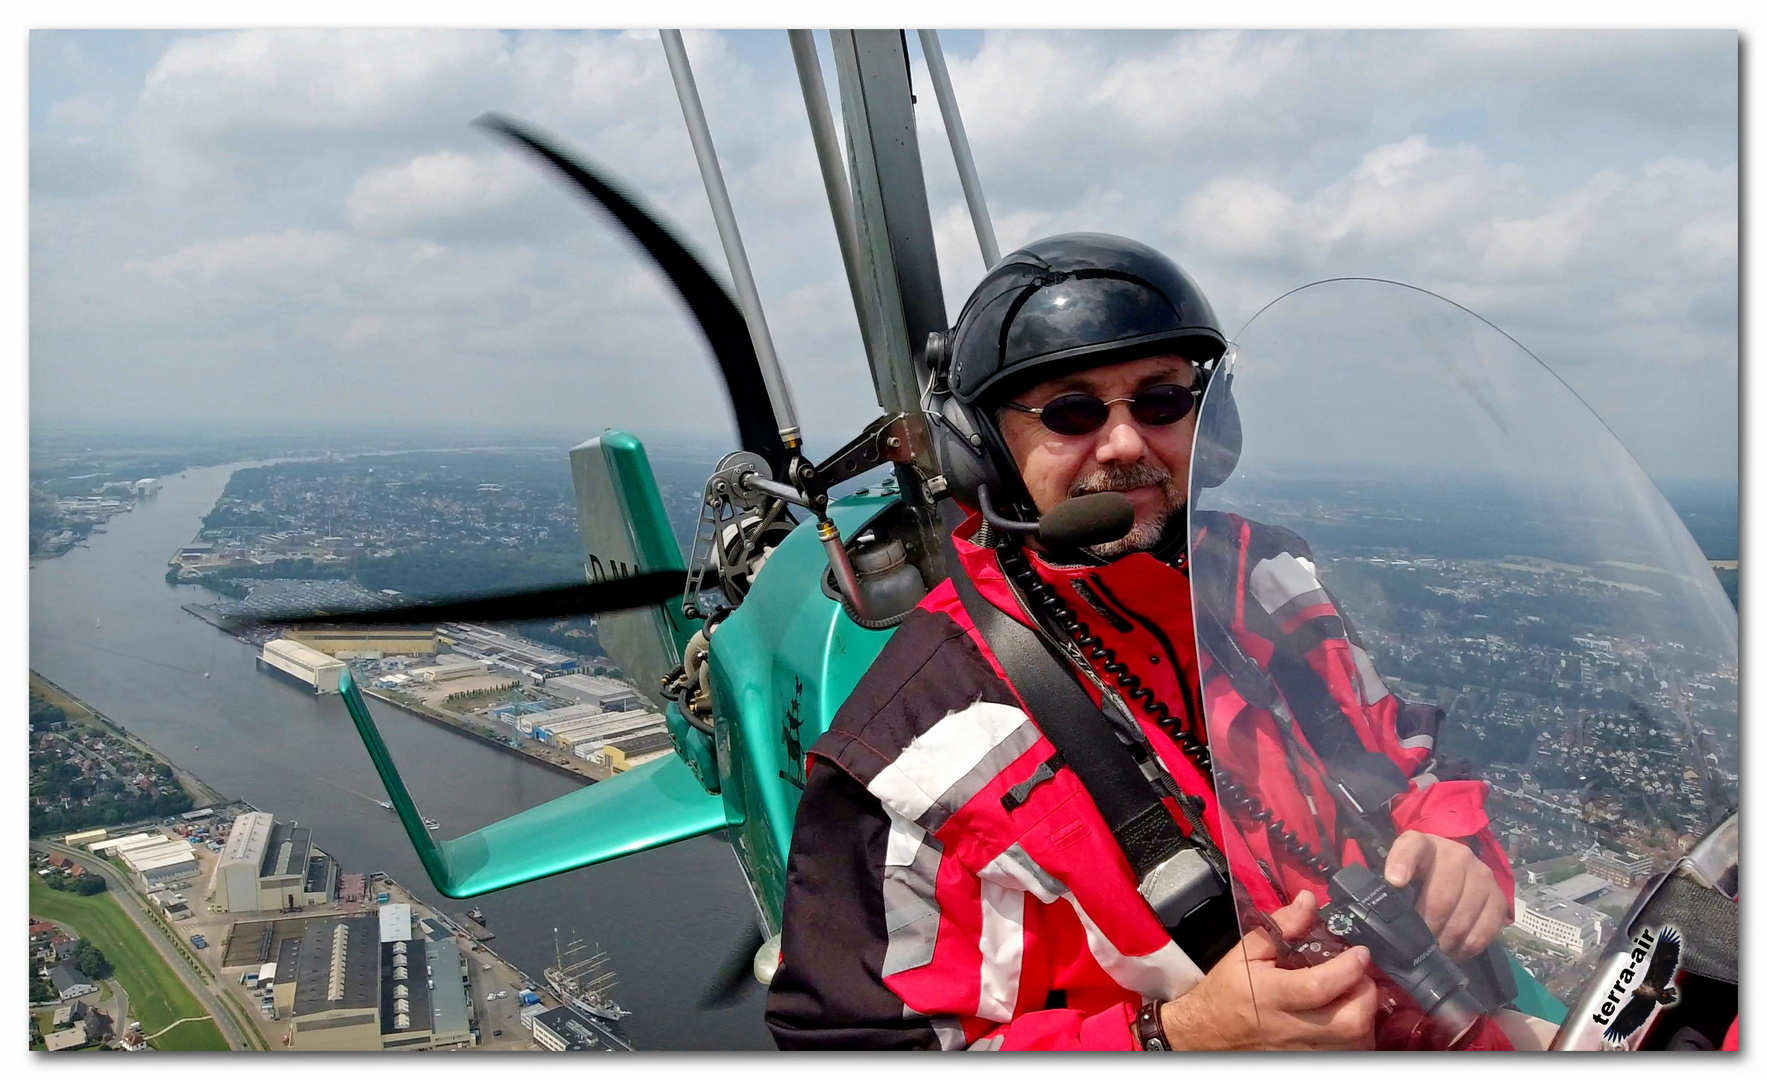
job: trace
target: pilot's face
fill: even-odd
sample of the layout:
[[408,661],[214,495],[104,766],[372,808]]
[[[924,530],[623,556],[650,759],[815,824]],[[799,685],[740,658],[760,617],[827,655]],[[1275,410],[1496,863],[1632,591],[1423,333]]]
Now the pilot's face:
[[[1087,395],[1110,404],[1102,425],[1089,432],[1067,434],[1050,428],[1045,418],[1004,406],[998,413],[999,428],[1039,512],[1045,514],[1068,498],[1105,490],[1123,491],[1135,507],[1135,525],[1124,539],[1091,549],[1109,559],[1154,546],[1171,516],[1185,505],[1197,411],[1193,404],[1181,419],[1166,424],[1149,423],[1132,415],[1130,400],[1139,392],[1163,385],[1195,386],[1196,370],[1191,361],[1175,356],[1156,356],[1077,372],[1046,381],[1011,400],[1020,408],[1047,408],[1067,395]],[[1077,425],[1059,422],[1053,410],[1044,416],[1066,430]]]

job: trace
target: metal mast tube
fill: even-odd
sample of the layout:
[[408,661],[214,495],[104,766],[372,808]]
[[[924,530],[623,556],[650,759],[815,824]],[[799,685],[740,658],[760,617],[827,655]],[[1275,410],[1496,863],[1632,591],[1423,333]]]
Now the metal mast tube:
[[963,124],[954,95],[942,50],[935,30],[921,29],[919,35],[933,85],[983,258],[984,269],[991,268],[999,259],[999,250]]
[[873,340],[876,334],[861,282],[857,233],[853,201],[829,104],[813,34],[811,30],[788,30],[788,36],[803,94],[814,143],[834,222],[838,241],[868,362],[875,364]]
[[788,449],[795,449],[801,442],[801,434],[790,394],[779,364],[732,208],[679,30],[664,29],[659,31],[692,144],[730,269],[738,300],[748,325],[765,386],[780,427],[780,434]]

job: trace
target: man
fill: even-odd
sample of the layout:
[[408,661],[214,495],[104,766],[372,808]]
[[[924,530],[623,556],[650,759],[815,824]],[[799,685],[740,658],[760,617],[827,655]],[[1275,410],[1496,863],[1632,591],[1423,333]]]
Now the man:
[[[1096,233],[1039,240],[999,262],[974,292],[950,336],[941,389],[949,392],[942,463],[960,501],[978,509],[952,538],[964,570],[982,598],[1021,623],[1069,635],[1089,697],[1120,703],[1137,721],[1137,750],[1178,826],[1216,855],[1287,940],[1311,932],[1330,866],[1367,858],[1339,829],[1316,770],[1288,763],[1271,714],[1248,703],[1217,660],[1197,654],[1191,614],[1190,560],[1214,560],[1240,595],[1215,599],[1239,648],[1266,665],[1303,664],[1303,692],[1322,694],[1368,754],[1401,780],[1389,807],[1397,836],[1381,869],[1391,883],[1419,882],[1419,910],[1450,956],[1479,954],[1508,917],[1512,881],[1480,808],[1482,785],[1428,776],[1437,712],[1399,706],[1374,676],[1312,574],[1305,547],[1293,534],[1214,514],[1190,545],[1185,514],[1202,381],[1227,346],[1205,298],[1179,267],[1140,243]],[[789,860],[780,969],[772,985],[767,1021],[782,1048],[1188,1049],[1372,1047],[1383,1001],[1366,949],[1352,948],[1313,968],[1280,967],[1271,935],[1253,931],[1206,971],[1172,937],[1137,890],[1137,878],[1092,799],[1032,718],[949,581],[905,621],[813,749]],[[1098,491],[1123,491],[1135,510],[1128,535],[1082,552],[1040,551],[1024,531],[1067,499]],[[1208,746],[1203,699],[1231,721],[1232,745]],[[1253,791],[1215,768],[1212,751],[1234,768],[1272,764]],[[1202,472],[1223,470],[1221,440],[1203,440]]]

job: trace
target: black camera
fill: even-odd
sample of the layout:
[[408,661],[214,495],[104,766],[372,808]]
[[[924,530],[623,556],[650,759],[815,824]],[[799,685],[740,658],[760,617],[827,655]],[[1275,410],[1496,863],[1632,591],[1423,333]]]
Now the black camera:
[[1373,963],[1414,999],[1429,1017],[1443,1045],[1452,1046],[1464,1037],[1487,1010],[1469,986],[1468,974],[1441,950],[1432,932],[1415,909],[1415,891],[1411,886],[1395,887],[1365,866],[1350,865],[1335,873],[1328,884],[1330,903],[1320,912],[1326,930],[1348,944],[1368,947]]

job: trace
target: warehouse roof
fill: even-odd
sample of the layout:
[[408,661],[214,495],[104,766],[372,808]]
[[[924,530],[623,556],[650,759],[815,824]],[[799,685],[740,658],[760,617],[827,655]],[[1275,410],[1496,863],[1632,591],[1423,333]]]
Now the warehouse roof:
[[129,852],[124,855],[124,861],[132,869],[140,873],[184,863],[193,863],[197,860],[194,851],[188,843],[175,845],[168,845]]
[[268,641],[264,646],[265,652],[274,654],[293,664],[313,671],[328,670],[344,667],[343,662],[299,642],[284,638]]
[[340,1009],[372,1008],[379,1004],[380,951],[377,920],[367,917],[322,920],[308,926],[302,936],[298,958],[293,1013],[300,1016]]
[[242,863],[257,867],[261,865],[265,856],[265,851],[274,829],[274,819],[271,813],[255,811],[239,815],[234,822],[221,855],[219,865],[222,869]]
[[276,877],[306,874],[308,859],[311,849],[311,830],[276,822],[273,834],[266,845],[259,869],[259,877]]
[[407,903],[389,903],[379,907],[379,934],[383,943],[398,941],[410,941],[412,937],[412,906]]

